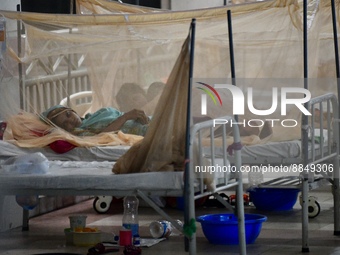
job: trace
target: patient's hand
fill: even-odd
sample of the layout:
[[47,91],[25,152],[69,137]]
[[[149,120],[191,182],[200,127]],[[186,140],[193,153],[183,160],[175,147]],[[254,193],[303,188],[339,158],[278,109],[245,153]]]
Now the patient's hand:
[[135,120],[139,122],[144,125],[144,124],[148,124],[150,120],[149,120],[148,116],[146,116],[145,112],[141,110],[134,109],[124,114],[126,120]]

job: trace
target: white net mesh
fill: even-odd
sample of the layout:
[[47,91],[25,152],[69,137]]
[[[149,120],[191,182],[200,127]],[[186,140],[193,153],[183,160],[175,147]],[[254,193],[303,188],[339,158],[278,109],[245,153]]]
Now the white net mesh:
[[[171,78],[170,74],[175,72],[173,68],[180,53],[184,42],[188,35],[191,19],[196,18],[196,29],[192,110],[192,117],[202,117],[202,89],[197,89],[202,81],[211,85],[219,83],[231,84],[231,75],[227,15],[227,10],[231,10],[232,16],[236,85],[247,95],[249,86],[254,90],[254,107],[258,109],[268,109],[272,102],[272,88],[277,87],[279,92],[284,87],[303,87],[303,44],[302,3],[297,1],[268,1],[217,8],[178,12],[163,11],[102,1],[77,0],[78,15],[61,15],[30,13],[2,12],[10,29],[7,32],[7,48],[3,55],[0,110],[2,119],[8,120],[22,110],[37,114],[62,101],[84,113],[93,112],[103,107],[113,107],[125,112],[135,108],[143,109],[149,116],[159,117],[171,130],[185,109],[176,107],[186,102],[186,98],[178,99],[179,95],[187,89],[187,65],[181,66],[180,77]],[[336,91],[336,78],[330,1],[313,1],[308,4],[308,64],[309,90],[313,96]],[[276,118],[280,121],[287,118],[296,120],[298,125],[294,128],[284,130],[281,125],[274,126],[274,134],[269,138],[273,141],[296,139],[300,137],[300,123],[301,111],[291,104],[286,117],[281,115],[280,107],[269,116],[259,118],[246,109],[245,115],[240,119],[255,119]],[[217,89],[223,104],[215,104],[208,96],[207,105],[207,114],[211,119],[232,114],[233,99],[227,89]],[[152,130],[153,141],[163,141],[164,135],[183,134],[185,123],[168,133],[159,123]],[[80,91],[90,91],[90,99],[83,98],[70,102],[64,98]],[[24,34],[17,38],[15,30],[17,21],[22,21],[24,25]],[[171,100],[165,100],[165,96],[158,102],[162,91],[173,91],[172,88],[177,88],[177,94],[166,94]],[[81,147],[88,138],[77,138],[71,137],[69,141]],[[24,146],[30,146],[30,140],[17,142]],[[125,93],[121,92],[121,87],[130,89]],[[151,97],[146,97],[151,91],[157,92]],[[336,13],[339,14],[338,1],[336,1]],[[300,99],[301,94],[289,95]],[[47,142],[42,142],[40,146],[45,146]],[[160,169],[165,164],[160,163]]]

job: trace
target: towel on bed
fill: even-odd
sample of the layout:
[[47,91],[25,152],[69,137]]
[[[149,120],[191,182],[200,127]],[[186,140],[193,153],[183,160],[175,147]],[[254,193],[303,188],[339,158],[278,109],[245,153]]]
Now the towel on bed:
[[159,100],[151,122],[143,140],[132,146],[114,165],[112,171],[117,174],[122,173],[148,172],[163,171],[184,171],[185,155],[187,105],[189,73],[189,37],[183,45],[180,53],[174,66]]
[[93,136],[79,137],[69,133],[60,128],[50,126],[40,120],[38,116],[31,113],[24,112],[10,117],[7,121],[7,128],[3,139],[20,147],[31,148],[43,147],[51,145],[51,148],[60,153],[67,151],[75,147],[89,147],[96,146],[119,145],[132,145],[144,138],[141,136],[126,134],[120,131],[116,132],[107,132],[98,134]]
[[[187,117],[188,84],[189,78],[189,36],[184,44],[171,73],[158,103],[152,120],[146,133],[144,139],[135,144],[121,157],[117,161],[114,165],[112,171],[117,174],[143,172],[176,171],[183,171],[185,166],[186,121]],[[204,182],[207,186],[212,192],[215,188],[214,178],[211,174],[207,174],[204,178]]]

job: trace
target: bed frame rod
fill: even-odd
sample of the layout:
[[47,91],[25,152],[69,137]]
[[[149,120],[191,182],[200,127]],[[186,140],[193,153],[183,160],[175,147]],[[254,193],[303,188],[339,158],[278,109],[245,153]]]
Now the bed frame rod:
[[233,37],[232,26],[231,11],[229,10],[227,10],[228,26],[228,30],[229,44],[230,62],[231,71],[232,83],[234,85],[236,85],[235,74],[234,54],[233,43]]
[[[190,225],[191,217],[195,217],[194,206],[194,199],[193,188],[190,183],[191,179],[190,170],[189,156],[190,152],[190,138],[191,116],[191,105],[192,89],[192,85],[194,62],[194,56],[195,38],[196,24],[196,20],[194,17],[191,22],[190,31],[189,33],[190,37],[190,46],[189,50],[190,55],[189,70],[188,91],[187,106],[186,131],[185,163],[184,182],[184,200],[185,204],[184,217],[184,226]],[[185,236],[185,251],[189,251],[191,255],[192,254],[196,254],[196,233],[193,233],[192,237],[189,238]]]
[[[19,64],[18,62],[19,81],[20,105],[20,109],[25,110],[24,99],[24,90],[23,71],[23,65],[20,60]],[[22,47],[21,34],[22,36],[22,25],[21,20],[17,20],[17,37],[18,41],[17,42],[18,52],[18,56],[21,57]],[[16,6],[17,12],[21,12],[21,8],[19,4]]]
[[[309,221],[308,216],[308,205],[309,201],[308,196],[309,189],[308,180],[308,172],[303,171],[302,186],[302,252],[309,252],[308,229],[308,225]],[[304,0],[303,3],[303,66],[304,88],[308,90],[308,42],[307,13],[307,0]],[[308,116],[302,114],[302,145],[303,151],[302,153],[304,166],[307,166],[308,162]],[[309,102],[306,102],[304,105],[306,109],[309,109]]]
[[[229,43],[230,62],[231,74],[232,81],[232,85],[235,85],[236,87],[236,81],[235,68],[234,53],[233,40],[232,23],[231,14],[231,10],[227,10],[228,31]],[[238,117],[237,115],[233,115],[237,123],[238,121]]]
[[[333,27],[333,33],[334,47],[335,53],[334,51],[335,57],[336,72],[337,82],[337,91],[338,101],[340,98],[340,76],[339,57],[338,42],[337,25],[336,14],[336,10],[335,1],[333,0],[331,0],[332,21]],[[338,104],[339,111],[340,113],[340,104]],[[340,140],[339,143],[340,145]]]
[[331,0],[332,19],[333,29],[334,48],[335,52],[335,60],[336,68],[337,86],[338,98],[340,98],[340,84],[339,80],[340,76],[339,61],[338,41],[337,32],[337,27],[335,2],[334,0]]
[[[245,238],[244,219],[244,215],[240,215],[240,213],[244,214],[243,199],[243,190],[242,177],[242,173],[239,173],[238,179],[238,183],[236,191],[237,197],[236,209],[238,220],[238,232],[240,247],[240,254],[246,254],[246,242]],[[236,86],[235,63],[233,42],[232,19],[231,10],[227,10],[228,32],[229,43],[230,61],[232,84],[232,85]],[[238,115],[234,115],[234,118],[237,123],[238,121]],[[234,128],[234,133],[240,131],[236,128]],[[241,156],[239,156],[239,162],[241,162]]]
[[[339,103],[340,95],[340,73],[339,60],[338,39],[337,26],[335,1],[331,0],[332,21],[333,27],[333,33],[335,56],[336,71],[337,83],[337,95],[338,101]],[[339,224],[340,226],[339,211],[339,203],[338,205],[339,197],[339,178],[338,176],[334,176],[335,178],[333,186],[334,192],[333,197],[334,195],[334,224],[335,226],[334,231],[334,235],[340,235]],[[338,102],[338,115],[340,111],[340,105]],[[338,139],[339,140],[337,145],[339,148],[340,142],[340,140]],[[339,126],[339,123],[334,124]],[[339,132],[339,136],[340,138],[340,134]]]

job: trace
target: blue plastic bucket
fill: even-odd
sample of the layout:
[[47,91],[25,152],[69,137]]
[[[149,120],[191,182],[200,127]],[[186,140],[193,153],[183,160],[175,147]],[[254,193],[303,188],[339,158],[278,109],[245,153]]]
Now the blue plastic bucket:
[[[197,221],[201,223],[202,229],[205,236],[211,244],[215,244],[230,245],[239,244],[238,229],[238,221],[237,217],[233,214],[211,214],[197,217]],[[249,244],[254,243],[261,231],[262,227],[262,223],[267,220],[267,216],[256,214],[245,214],[245,233],[246,243]]]
[[264,188],[256,187],[248,190],[251,202],[255,205],[256,209],[266,211],[284,211],[291,210],[295,204],[297,200],[298,194],[300,190],[296,188],[275,188],[277,187],[269,188]]

